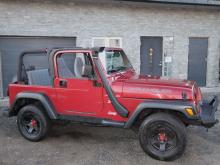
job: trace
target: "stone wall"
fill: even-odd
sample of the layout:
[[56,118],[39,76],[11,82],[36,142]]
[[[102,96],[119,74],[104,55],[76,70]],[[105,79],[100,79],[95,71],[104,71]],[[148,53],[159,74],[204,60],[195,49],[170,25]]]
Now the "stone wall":
[[[140,69],[140,36],[164,36],[164,53],[168,51],[173,60],[169,65],[169,76],[177,78],[187,78],[188,60],[188,51],[189,37],[209,37],[209,46],[207,64],[207,86],[218,86],[220,33],[220,13],[218,9],[214,9],[194,7],[180,7],[156,6],[123,4],[119,3],[107,4],[82,3],[71,1],[57,1],[49,0],[45,1],[0,1],[0,20],[1,24],[0,31],[0,35],[19,36],[68,36],[77,37],[77,45],[84,47],[91,47],[93,37],[122,37],[123,47],[138,72]],[[173,38],[172,44],[170,47],[168,39]]]

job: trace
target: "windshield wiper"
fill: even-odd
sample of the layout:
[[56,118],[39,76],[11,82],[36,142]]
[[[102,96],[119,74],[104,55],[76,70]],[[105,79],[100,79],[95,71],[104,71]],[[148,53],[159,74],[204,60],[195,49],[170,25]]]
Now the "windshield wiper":
[[119,66],[121,67],[117,67],[116,70],[121,71],[128,69],[130,67],[124,66]]
[[119,67],[114,68],[110,70],[108,70],[108,73],[112,73],[120,71],[124,71],[126,69],[130,67],[123,66],[119,66]]
[[110,69],[112,70],[108,70],[108,73],[113,73],[119,71],[115,69]]

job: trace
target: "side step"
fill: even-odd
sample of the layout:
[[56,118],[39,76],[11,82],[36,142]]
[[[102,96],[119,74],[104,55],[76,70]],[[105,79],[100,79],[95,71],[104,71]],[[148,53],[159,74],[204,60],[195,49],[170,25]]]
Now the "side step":
[[106,120],[102,120],[102,125],[115,127],[122,128],[126,125],[125,124],[124,122],[118,122]]
[[125,126],[125,123],[123,122],[119,122],[106,119],[100,118],[91,117],[79,116],[72,116],[68,115],[70,116],[64,115],[58,115],[58,119],[62,120],[66,120],[75,122],[84,123],[95,124],[93,125],[98,124],[104,126],[109,126],[121,128]]

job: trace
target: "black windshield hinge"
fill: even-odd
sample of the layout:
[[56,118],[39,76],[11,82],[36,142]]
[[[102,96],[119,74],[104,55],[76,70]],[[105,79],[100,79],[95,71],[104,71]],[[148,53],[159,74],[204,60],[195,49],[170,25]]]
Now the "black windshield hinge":
[[97,81],[98,80],[94,80],[93,82],[93,86],[98,87],[102,87],[102,83]]

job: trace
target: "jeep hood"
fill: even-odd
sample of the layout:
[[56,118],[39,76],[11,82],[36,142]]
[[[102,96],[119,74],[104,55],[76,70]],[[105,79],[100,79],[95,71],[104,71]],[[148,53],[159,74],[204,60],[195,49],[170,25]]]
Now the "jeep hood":
[[192,99],[192,93],[194,82],[192,81],[183,80],[169,79],[165,79],[160,77],[156,77],[139,75],[134,75],[130,77],[123,80],[124,84],[123,82],[122,96],[126,98],[148,99],[169,99],[176,100],[185,98],[186,99]]

